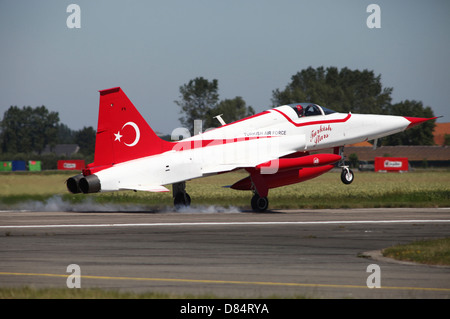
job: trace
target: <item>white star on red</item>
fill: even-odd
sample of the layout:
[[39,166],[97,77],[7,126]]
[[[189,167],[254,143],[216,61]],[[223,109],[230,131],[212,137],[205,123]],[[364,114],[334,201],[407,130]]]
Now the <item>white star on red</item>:
[[121,140],[120,140],[122,136],[120,133],[120,131],[118,131],[116,135],[116,133],[114,133],[115,137],[115,140],[113,141],[117,141],[117,139],[120,143]]

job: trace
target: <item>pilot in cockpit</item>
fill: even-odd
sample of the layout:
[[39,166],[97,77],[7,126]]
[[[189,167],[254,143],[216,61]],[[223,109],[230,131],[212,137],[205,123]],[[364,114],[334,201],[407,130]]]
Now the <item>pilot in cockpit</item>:
[[296,105],[295,110],[296,111],[299,118],[302,117],[303,117],[304,113],[303,108],[301,105]]

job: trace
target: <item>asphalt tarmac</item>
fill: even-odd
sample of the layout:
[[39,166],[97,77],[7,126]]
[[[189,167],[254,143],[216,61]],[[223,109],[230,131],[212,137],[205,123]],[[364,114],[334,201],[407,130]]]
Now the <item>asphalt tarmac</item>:
[[[157,292],[181,295],[187,294],[225,298],[277,297],[282,298],[306,297],[313,298],[450,298],[450,268],[395,262],[389,259],[377,258],[376,251],[394,245],[424,239],[448,237],[450,233],[450,209],[436,208],[309,210],[279,210],[260,214],[249,212],[197,212],[194,206],[187,212],[60,212],[0,211],[0,287],[53,287],[66,288],[68,283],[83,288],[99,288],[138,292]],[[74,263],[78,268],[67,268]],[[74,278],[78,270],[81,277]]]

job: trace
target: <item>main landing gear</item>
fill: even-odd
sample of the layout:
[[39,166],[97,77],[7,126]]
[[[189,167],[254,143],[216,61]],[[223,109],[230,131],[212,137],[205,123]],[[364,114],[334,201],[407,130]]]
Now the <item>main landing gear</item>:
[[178,182],[180,183],[176,183],[172,184],[173,193],[174,205],[177,210],[183,207],[189,207],[191,203],[191,199],[189,195],[185,190],[186,184],[185,182]]
[[253,211],[258,212],[263,212],[267,210],[269,203],[268,198],[259,196],[259,194],[255,192],[255,193],[251,200],[251,204]]
[[263,212],[267,210],[269,203],[269,201],[267,197],[269,189],[267,183],[259,172],[253,169],[246,169],[250,174],[251,181],[252,185],[251,189],[252,189],[254,194],[251,200],[251,207],[254,212]]

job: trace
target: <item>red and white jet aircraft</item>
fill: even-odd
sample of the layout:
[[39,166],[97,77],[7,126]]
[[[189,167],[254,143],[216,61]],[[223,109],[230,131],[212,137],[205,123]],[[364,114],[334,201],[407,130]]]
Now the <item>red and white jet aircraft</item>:
[[[127,190],[135,190],[155,192],[165,192],[170,191],[164,185],[172,184],[174,203],[176,207],[189,205],[191,200],[185,189],[185,181],[238,169],[245,169],[250,175],[232,185],[232,189],[253,191],[251,205],[254,211],[265,211],[268,207],[268,195],[269,189],[305,181],[318,176],[332,169],[335,163],[340,162],[342,169],[341,179],[346,185],[353,181],[353,173],[344,163],[342,154],[344,145],[375,139],[399,132],[434,118],[417,118],[398,116],[339,113],[311,103],[302,103],[279,106],[235,122],[227,124],[222,122],[222,126],[176,142],[169,142],[159,138],[120,88],[117,87],[100,91],[99,113],[94,162],[90,164],[78,175],[72,177],[67,180],[68,190],[73,193],[88,193]],[[309,155],[311,151],[333,148],[333,153]]]

